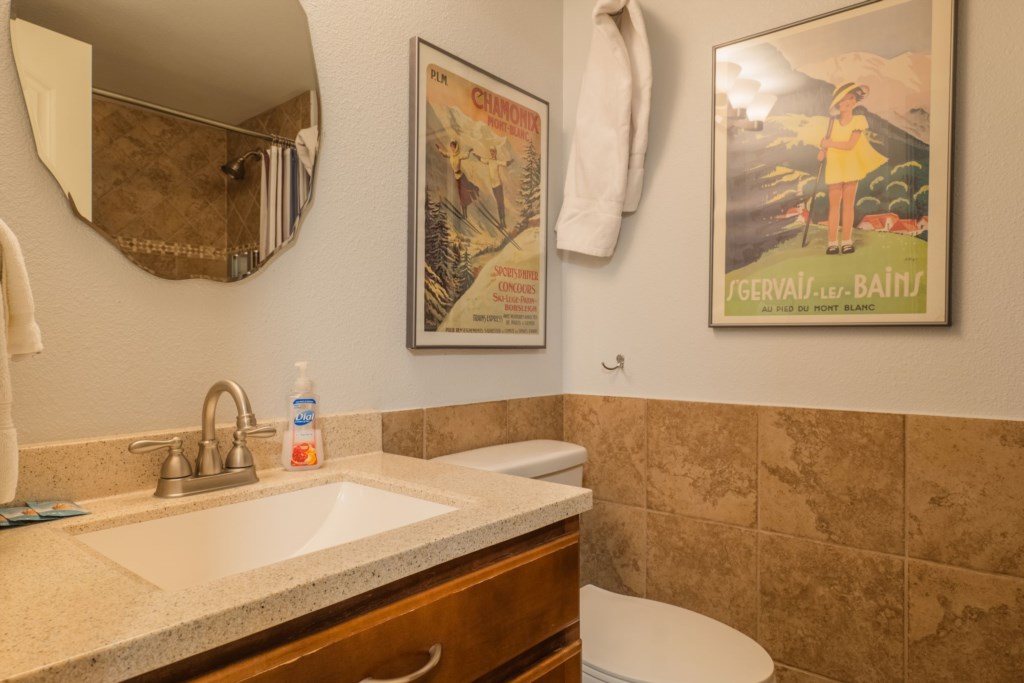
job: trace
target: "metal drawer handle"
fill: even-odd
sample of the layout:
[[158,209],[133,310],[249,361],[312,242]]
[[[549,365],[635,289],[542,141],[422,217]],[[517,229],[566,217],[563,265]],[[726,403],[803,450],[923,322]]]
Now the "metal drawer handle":
[[442,647],[441,643],[437,643],[429,648],[430,659],[422,668],[408,675],[396,678],[384,679],[378,679],[371,677],[364,678],[360,683],[411,683],[426,675],[436,667],[440,661],[442,652]]

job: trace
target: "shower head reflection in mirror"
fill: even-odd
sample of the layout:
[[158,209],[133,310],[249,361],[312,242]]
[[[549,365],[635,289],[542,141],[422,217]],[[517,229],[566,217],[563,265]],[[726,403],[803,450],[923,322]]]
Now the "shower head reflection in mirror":
[[[289,180],[291,155],[284,151],[277,181],[264,185],[260,166],[253,164],[255,147],[291,149],[298,132],[318,126],[320,116],[316,74],[306,16],[298,0],[155,0],[144,4],[128,0],[12,0],[10,25],[13,48],[39,155],[58,181],[75,212],[135,264],[153,274],[170,279],[203,278],[229,282],[249,276],[296,241],[298,226],[309,207],[315,172],[295,163],[294,181]],[[54,70],[75,76],[55,85],[39,65],[65,50],[52,45],[67,46],[70,61],[86,68]],[[264,225],[262,204],[292,207],[275,225]],[[53,106],[56,91],[65,103],[65,91],[75,93],[79,103],[75,111]],[[59,147],[46,133],[60,117],[74,133],[61,130]],[[260,49],[238,53],[237,44],[260,44]],[[60,168],[56,159],[73,159],[72,169]],[[73,140],[74,154],[64,145]]]
[[221,166],[221,171],[230,178],[236,180],[243,180],[246,176],[245,163],[248,159],[253,158],[263,159],[264,154],[263,150],[257,149],[247,153],[231,162]]

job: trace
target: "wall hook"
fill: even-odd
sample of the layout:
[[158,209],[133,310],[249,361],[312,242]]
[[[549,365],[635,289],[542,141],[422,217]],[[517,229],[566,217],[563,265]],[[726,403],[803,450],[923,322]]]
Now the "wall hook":
[[622,369],[624,369],[625,358],[622,354],[618,354],[615,359],[617,364],[613,366],[609,366],[603,362],[601,363],[603,367],[607,370],[612,371]]

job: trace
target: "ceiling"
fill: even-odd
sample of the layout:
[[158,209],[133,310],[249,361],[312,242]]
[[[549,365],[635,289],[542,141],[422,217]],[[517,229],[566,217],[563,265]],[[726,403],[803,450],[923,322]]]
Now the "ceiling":
[[238,124],[301,93],[316,89],[316,75],[306,16],[298,0],[83,0],[12,0],[11,15],[93,45],[93,86],[227,123]]

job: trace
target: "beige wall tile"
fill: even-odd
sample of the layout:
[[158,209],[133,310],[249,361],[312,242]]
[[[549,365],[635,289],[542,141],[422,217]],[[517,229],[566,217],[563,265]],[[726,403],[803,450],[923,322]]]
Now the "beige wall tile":
[[596,499],[643,507],[646,503],[645,471],[646,467],[646,401],[641,399],[575,395],[566,395],[564,399],[565,440],[587,447],[588,460],[584,470],[584,485],[593,490]]
[[432,458],[456,452],[504,443],[507,441],[507,403],[503,401],[490,402],[431,408],[425,409],[425,457]]
[[645,591],[646,561],[646,546],[645,513],[642,509],[608,502],[595,500],[593,509],[581,515],[581,581],[582,585],[591,584],[621,594],[643,596]]
[[1024,579],[984,574],[911,560],[909,568],[908,682],[915,683],[982,681],[986,683],[1020,683],[1024,678]]
[[647,598],[680,606],[709,616],[756,638],[757,618],[757,532],[728,526],[659,513],[647,513]]
[[381,450],[381,414],[375,411],[368,411],[327,415],[323,415],[320,419],[323,441],[327,459],[357,455]]
[[833,679],[824,677],[783,666],[777,664],[775,683],[841,683]]
[[907,461],[908,549],[911,556],[952,564],[1024,577],[1024,422],[915,416],[907,416]]
[[424,458],[424,410],[419,409],[395,411],[382,413],[382,450],[385,452],[419,458]]
[[757,476],[757,413],[755,407],[735,405],[652,400],[648,402],[648,439],[647,482],[648,508],[656,510],[752,527],[756,525]]
[[559,395],[518,399],[509,399],[508,404],[508,418],[509,442],[544,439],[562,440],[564,435],[563,418],[563,397]]
[[867,683],[902,680],[904,667],[904,562],[901,558],[770,534],[762,533],[759,555],[760,575],[760,640],[772,657],[781,663],[840,680]]
[[904,419],[902,415],[781,408],[759,408],[760,485],[759,496],[761,528],[849,546],[899,554],[904,553]]

